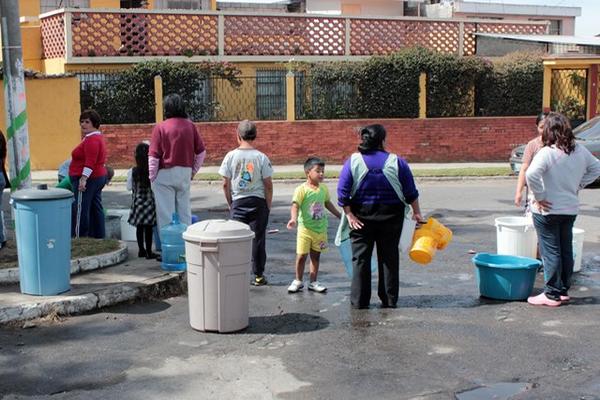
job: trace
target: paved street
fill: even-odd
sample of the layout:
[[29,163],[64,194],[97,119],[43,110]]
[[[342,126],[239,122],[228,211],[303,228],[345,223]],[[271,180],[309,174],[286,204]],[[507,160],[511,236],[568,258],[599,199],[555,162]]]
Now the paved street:
[[[306,291],[291,296],[285,291],[293,276],[295,233],[285,230],[294,184],[276,183],[270,228],[281,231],[268,236],[267,277],[272,285],[250,289],[250,327],[244,332],[225,335],[193,331],[189,326],[187,296],[111,307],[93,314],[41,323],[30,329],[0,327],[0,396],[5,399],[313,399],[488,399],[492,398],[533,399],[600,399],[600,258],[600,225],[600,190],[585,190],[581,196],[583,206],[576,225],[586,231],[583,272],[577,274],[571,304],[554,309],[535,308],[523,302],[501,302],[479,298],[470,252],[495,252],[495,217],[519,214],[512,201],[516,180],[493,179],[465,181],[428,181],[419,183],[423,214],[435,216],[453,230],[455,240],[426,267],[402,258],[399,309],[380,309],[374,289],[371,310],[351,310],[349,306],[349,283],[336,248],[323,256],[320,280],[330,288],[326,295]],[[193,210],[201,219],[226,217],[220,184],[198,184],[193,189]],[[113,185],[103,193],[106,208],[125,208],[131,196],[122,185]],[[489,393],[471,391],[490,385]],[[335,220],[330,227],[330,237],[334,237]],[[541,289],[541,273],[535,287]],[[336,182],[328,182],[332,193]]]

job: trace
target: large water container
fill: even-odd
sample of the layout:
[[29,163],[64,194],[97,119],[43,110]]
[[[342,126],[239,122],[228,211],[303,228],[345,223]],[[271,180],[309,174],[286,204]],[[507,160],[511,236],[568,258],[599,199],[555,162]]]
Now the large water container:
[[573,240],[572,244],[573,248],[574,265],[573,272],[577,272],[581,271],[582,262],[583,246],[585,230],[574,227],[572,230]]
[[163,226],[160,230],[160,236],[162,252],[162,256],[161,269],[168,271],[186,271],[185,244],[182,234],[187,229],[187,225],[180,222],[179,217],[177,213],[173,213],[172,220],[168,225]]
[[18,254],[21,293],[46,296],[60,294],[70,289],[71,223],[71,206],[73,199],[73,193],[67,190],[56,188],[48,189],[46,185],[42,185],[36,189],[25,189],[17,191],[12,194],[11,199],[15,215],[15,229]]

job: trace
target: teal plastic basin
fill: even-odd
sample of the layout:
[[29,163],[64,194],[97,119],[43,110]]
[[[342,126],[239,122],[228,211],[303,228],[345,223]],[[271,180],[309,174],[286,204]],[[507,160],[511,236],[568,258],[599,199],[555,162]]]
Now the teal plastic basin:
[[531,294],[534,284],[537,270],[541,263],[539,260],[533,258],[485,253],[478,253],[473,257],[472,261],[476,268],[476,276],[477,282],[481,296],[502,300],[524,300]]

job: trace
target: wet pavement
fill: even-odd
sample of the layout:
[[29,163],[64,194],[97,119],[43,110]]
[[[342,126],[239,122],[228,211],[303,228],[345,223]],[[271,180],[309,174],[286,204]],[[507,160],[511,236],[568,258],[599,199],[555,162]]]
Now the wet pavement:
[[[479,297],[470,252],[494,252],[496,236],[493,218],[519,214],[511,202],[515,181],[482,181],[478,182],[420,182],[423,213],[433,215],[453,230],[455,240],[426,267],[401,260],[399,309],[380,309],[374,286],[371,309],[351,310],[349,306],[349,281],[335,247],[322,257],[320,280],[330,288],[325,295],[305,291],[291,295],[285,290],[293,277],[294,233],[284,229],[289,215],[288,205],[294,185],[276,185],[276,195],[270,227],[280,232],[268,236],[268,287],[250,287],[250,324],[248,330],[233,334],[200,333],[189,328],[187,296],[112,307],[93,314],[37,323],[33,329],[0,328],[0,395],[7,399],[51,398],[206,399],[461,399],[600,399],[600,260],[594,260],[600,253],[600,190],[582,192],[583,208],[576,225],[586,230],[583,271],[576,275],[571,304],[554,309],[532,307],[524,302],[501,302]],[[193,208],[201,219],[225,216],[219,185],[196,185],[193,192]],[[109,208],[128,203],[129,194],[115,185],[103,195]],[[536,291],[541,288],[541,274],[537,274]]]

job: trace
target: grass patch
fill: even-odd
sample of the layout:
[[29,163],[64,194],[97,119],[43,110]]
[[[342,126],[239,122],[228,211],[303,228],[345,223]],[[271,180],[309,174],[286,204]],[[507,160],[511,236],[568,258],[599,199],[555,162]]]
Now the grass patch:
[[[118,250],[120,246],[118,240],[114,239],[103,239],[80,238],[76,239],[72,239],[71,246],[71,259],[75,259],[80,258],[108,253]],[[6,247],[0,251],[0,269],[11,268],[17,267],[18,263],[18,254],[15,240],[9,240]]]
[[[465,168],[426,169],[412,169],[414,177],[455,177],[470,176],[475,177],[498,176],[507,176],[511,175],[511,169],[508,167],[487,167]],[[305,173],[299,171],[293,172],[275,172],[272,179],[276,180],[306,179]],[[196,175],[195,180],[202,181],[219,181],[223,178],[217,173],[200,173]],[[328,179],[335,179],[339,178],[339,171],[326,171],[325,176]]]
[[488,167],[466,168],[429,169],[416,169],[412,171],[414,176],[419,177],[455,177],[470,176],[475,177],[498,176],[508,176],[513,174],[509,166],[505,167]]
[[118,250],[120,246],[118,240],[114,239],[104,239],[82,238],[73,238],[71,245],[71,259],[81,258],[108,253]]

